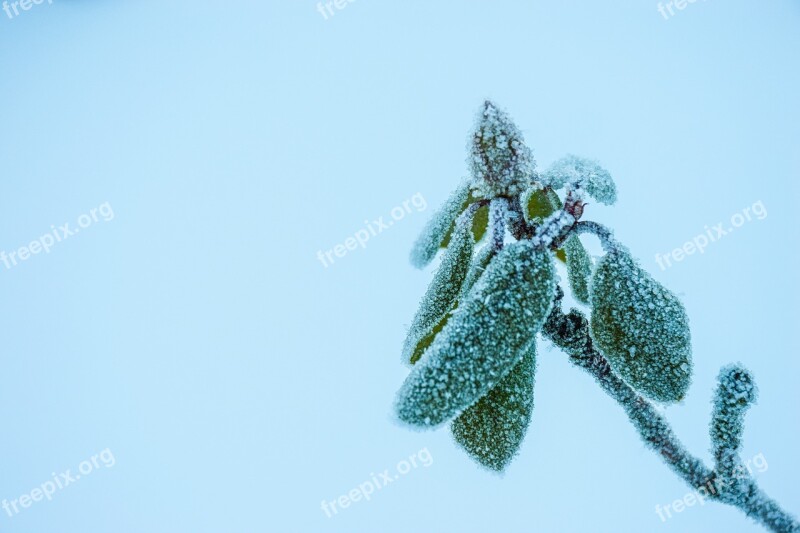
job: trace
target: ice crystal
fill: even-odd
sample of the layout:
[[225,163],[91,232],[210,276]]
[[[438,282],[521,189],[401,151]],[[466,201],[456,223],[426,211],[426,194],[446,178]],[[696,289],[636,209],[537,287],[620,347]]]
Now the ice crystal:
[[451,430],[457,443],[461,446],[477,461],[486,467],[496,471],[503,471],[517,453],[527,430],[531,417],[533,406],[534,381],[536,362],[536,345],[534,341],[521,360],[500,382],[475,404],[467,409],[452,422]]
[[438,251],[440,245],[450,230],[455,220],[464,208],[464,204],[470,197],[470,185],[466,179],[448,198],[444,204],[435,214],[425,227],[413,246],[410,256],[411,265],[421,269],[430,263]]
[[467,211],[459,218],[450,243],[444,254],[440,265],[428,289],[412,322],[402,350],[403,360],[414,364],[421,354],[417,347],[434,329],[452,308],[461,291],[462,285],[469,269],[474,247],[471,216],[476,210],[472,209]]
[[466,298],[469,292],[487,268],[490,262],[496,254],[496,250],[490,243],[476,252],[463,284],[460,299],[462,302]]
[[[720,374],[710,429],[716,467],[711,470],[685,448],[652,401],[673,402],[684,398],[691,380],[691,342],[687,316],[680,300],[642,269],[608,227],[585,218],[584,194],[609,205],[616,200],[616,188],[608,172],[591,160],[568,156],[558,161],[540,177],[530,152],[519,131],[506,114],[487,101],[481,111],[470,148],[471,181],[458,189],[428,225],[412,251],[412,263],[420,267],[429,263],[441,247],[447,250],[412,325],[402,355],[415,365],[398,393],[393,407],[400,421],[419,428],[432,428],[452,419],[451,429],[457,444],[484,467],[502,472],[517,453],[528,427],[533,406],[536,335],[540,331],[567,354],[571,362],[590,373],[602,389],[622,407],[645,444],[693,489],[698,496],[734,505],[772,531],[800,533],[800,523],[760,489],[753,478],[745,474],[740,455],[744,414],[757,397],[753,377],[740,365],[725,367]],[[592,307],[590,320],[574,309],[565,315],[560,306],[564,293],[554,272],[553,255],[566,263],[568,281],[576,300]],[[595,266],[577,236],[589,232],[598,237],[606,254]],[[474,254],[475,244],[486,232],[492,237]],[[555,190],[566,188],[563,201]]]
[[492,229],[491,240],[491,246],[497,250],[501,249],[504,245],[506,234],[506,222],[509,212],[509,203],[507,199],[503,198],[494,198],[490,204],[490,224]]
[[[480,242],[487,233],[489,218],[489,205],[483,205],[478,208],[472,219],[472,230],[475,243]],[[455,227],[455,223],[453,223],[441,243],[439,248],[447,248],[451,239],[453,231]],[[461,210],[462,212],[479,199],[474,196],[470,195],[464,204]]]
[[[557,302],[542,329],[543,334],[570,355],[570,360],[594,376],[600,386],[622,406],[645,444],[652,449],[693,489],[705,497],[734,505],[772,531],[784,533],[800,532],[800,524],[758,488],[753,479],[742,475],[745,471],[738,456],[738,437],[730,438],[741,430],[741,415],[745,407],[742,402],[755,401],[755,389],[752,377],[739,367],[726,367],[720,374],[720,383],[715,404],[715,413],[720,404],[727,417],[733,414],[735,431],[726,432],[728,436],[717,440],[713,433],[716,423],[712,421],[712,439],[721,445],[714,450],[718,469],[710,470],[697,458],[691,455],[680,442],[663,416],[648,402],[644,400],[612,371],[608,362],[594,347],[590,337],[588,322],[580,312],[573,310],[565,315]],[[735,405],[736,414],[728,410]]]
[[410,374],[398,393],[395,408],[400,420],[415,426],[432,427],[447,421],[485,395],[511,370],[530,346],[550,310],[555,284],[552,257],[549,251],[535,248],[530,242],[521,241],[508,245],[495,257],[463,303],[459,306]]
[[603,204],[610,205],[616,201],[616,186],[608,171],[601,167],[596,161],[571,155],[569,155],[557,161],[541,174],[540,182],[555,189],[559,189],[566,186],[572,189],[584,189],[588,195]]
[[730,475],[739,462],[739,457],[745,412],[757,400],[757,390],[754,380],[748,371],[739,365],[729,365],[721,369],[718,379],[718,388],[715,397],[710,429],[710,433],[714,455],[720,468]]
[[690,384],[691,370],[691,350],[688,320],[683,306],[676,296],[656,281],[642,269],[624,248],[620,247],[602,257],[594,273],[590,289],[592,338],[618,374],[643,395],[662,402],[674,402],[683,398]]
[[583,304],[588,305],[589,301],[589,282],[592,270],[592,262],[591,258],[581,242],[579,236],[572,234],[566,241],[563,248],[566,256],[566,262],[569,285],[576,300]]
[[536,246],[549,247],[555,241],[564,234],[565,230],[575,224],[576,220],[573,215],[566,211],[561,210],[556,212],[544,219],[538,227],[534,235],[531,240]]
[[470,141],[471,147],[468,162],[475,187],[489,198],[501,195],[514,195],[519,194],[529,187],[536,180],[535,165],[531,150],[525,145],[522,134],[507,114],[496,107],[493,103],[486,101],[479,114],[475,130]]

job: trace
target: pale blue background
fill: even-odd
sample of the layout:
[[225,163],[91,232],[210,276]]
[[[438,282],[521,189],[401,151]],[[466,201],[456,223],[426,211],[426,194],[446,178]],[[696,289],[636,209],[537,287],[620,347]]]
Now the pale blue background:
[[[800,514],[798,347],[797,218],[800,166],[800,5],[795,1],[713,0],[691,4],[667,21],[658,14],[655,1],[356,1],[325,21],[311,0],[284,2],[54,0],[10,20],[0,11],[0,250],[11,251],[108,200],[116,216],[9,270],[0,265],[0,498],[16,498],[108,446],[117,465],[94,473],[12,518],[0,510],[0,531],[175,532],[560,531],[641,532],[760,531],[737,510],[715,503],[689,508],[662,525],[653,508],[683,496],[688,488],[642,445],[621,410],[559,352],[541,344],[533,424],[519,456],[503,479],[478,469],[452,442],[447,431],[416,433],[394,425],[389,406],[407,371],[398,360],[404,331],[432,274],[411,269],[407,250],[430,214],[465,172],[465,143],[476,109],[487,95],[513,114],[543,167],[568,151],[599,158],[618,180],[619,202],[614,208],[590,205],[585,216],[611,225],[658,279],[682,296],[691,315],[696,367],[687,401],[666,413],[690,450],[709,459],[707,429],[714,379],[721,365],[740,360],[753,370],[761,389],[760,404],[748,415],[745,456],[763,453],[769,464],[759,483],[785,506]],[[653,259],[761,199],[769,214],[662,273]],[[426,446],[435,460],[329,520],[319,507]],[[419,191],[429,203],[326,270],[315,257]]]

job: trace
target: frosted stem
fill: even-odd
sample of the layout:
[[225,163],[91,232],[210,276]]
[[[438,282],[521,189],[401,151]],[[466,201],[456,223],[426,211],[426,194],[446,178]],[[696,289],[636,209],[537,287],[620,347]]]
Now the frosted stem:
[[[612,371],[610,364],[593,346],[589,331],[588,321],[583,314],[573,309],[567,314],[563,313],[559,302],[564,293],[558,288],[559,293],[552,311],[542,330],[543,334],[568,354],[572,363],[584,369],[594,377],[603,390],[621,405],[646,445],[654,451],[683,479],[705,497],[733,505],[771,531],[778,533],[800,532],[800,524],[788,513],[759,489],[754,480],[748,476],[733,484],[720,473],[705,466],[703,462],[689,453],[675,435],[665,418],[658,413],[649,402],[640,396]],[[744,379],[731,377],[736,369],[721,373],[717,404],[729,405],[731,390],[735,394],[748,388],[741,385]],[[734,416],[735,435],[740,435],[742,408]],[[715,407],[715,421],[726,419],[729,411]],[[727,442],[727,448],[733,443],[723,438],[719,442]],[[738,447],[730,451],[737,455]]]
[[504,198],[496,198],[490,201],[490,209],[491,246],[497,251],[501,250],[504,244],[506,227],[506,219],[508,211],[508,200]]
[[509,200],[507,222],[509,231],[514,238],[518,240],[528,238],[533,234],[532,229],[527,223],[523,214],[523,207],[518,196],[514,196]]
[[740,454],[744,416],[747,410],[756,401],[757,391],[753,378],[747,370],[737,365],[733,365],[722,369],[718,378],[719,382],[715,398],[710,431],[713,452],[717,471],[722,475],[729,478],[735,477],[737,467],[741,468]]
[[611,230],[599,223],[591,221],[579,221],[574,225],[573,230],[577,233],[594,233],[600,240],[604,250],[608,252],[612,251],[618,248],[618,244],[614,238]]
[[476,212],[488,202],[483,200],[471,204],[459,215],[455,222],[456,225],[472,224],[473,219]]

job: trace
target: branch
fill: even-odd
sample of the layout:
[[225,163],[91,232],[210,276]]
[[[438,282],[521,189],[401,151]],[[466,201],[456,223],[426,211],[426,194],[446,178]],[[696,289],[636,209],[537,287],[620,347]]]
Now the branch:
[[607,252],[615,250],[619,247],[619,243],[613,238],[613,234],[611,230],[603,225],[593,221],[579,221],[574,226],[572,230],[579,234],[588,232],[595,234],[600,240],[604,250]]
[[733,365],[722,369],[718,379],[719,383],[715,400],[710,432],[717,471],[729,477],[733,477],[737,468],[742,466],[739,457],[743,428],[744,413],[756,401],[757,389],[752,377],[747,370],[739,366]]
[[506,220],[509,208],[508,200],[504,198],[499,197],[491,200],[489,209],[490,213],[489,227],[491,232],[491,245],[495,251],[499,251],[503,248],[506,228]]
[[[560,303],[564,293],[559,289],[552,312],[543,328],[543,334],[568,354],[572,363],[584,369],[594,377],[604,391],[621,405],[646,445],[654,451],[685,481],[705,497],[735,506],[770,530],[779,533],[800,532],[800,523],[759,489],[756,483],[742,468],[736,469],[740,462],[738,456],[742,419],[745,409],[755,399],[755,387],[748,373],[739,367],[728,367],[721,373],[712,425],[712,432],[717,460],[717,470],[711,470],[699,459],[689,453],[675,435],[667,421],[650,404],[614,373],[608,361],[593,347],[587,318],[575,309],[564,315]],[[734,470],[739,474],[733,477]]]
[[512,236],[517,240],[528,238],[532,235],[532,230],[526,222],[523,212],[523,208],[519,196],[515,196],[508,200],[507,209],[507,213],[508,229]]

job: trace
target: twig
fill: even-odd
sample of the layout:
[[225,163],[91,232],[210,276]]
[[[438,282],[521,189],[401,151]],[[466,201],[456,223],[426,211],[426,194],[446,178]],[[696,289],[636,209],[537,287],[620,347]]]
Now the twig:
[[503,248],[506,228],[506,220],[508,213],[508,200],[504,198],[496,198],[491,200],[490,207],[489,227],[491,232],[491,245],[495,251],[499,251]]
[[582,313],[572,309],[567,315],[562,312],[560,301],[563,294],[560,290],[552,311],[543,329],[544,334],[569,355],[571,362],[589,372],[607,393],[621,405],[647,446],[656,452],[685,481],[708,498],[735,506],[772,531],[779,533],[795,533],[800,531],[800,523],[759,489],[752,477],[745,475],[743,469],[738,477],[733,475],[735,466],[738,462],[738,446],[741,429],[741,419],[747,406],[739,401],[743,393],[748,406],[754,399],[754,390],[746,385],[753,379],[736,366],[723,369],[717,394],[712,429],[712,439],[716,428],[718,437],[715,441],[716,470],[711,470],[699,459],[689,453],[675,435],[667,421],[643,398],[614,373],[609,363],[593,346],[589,331],[588,321]]

